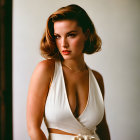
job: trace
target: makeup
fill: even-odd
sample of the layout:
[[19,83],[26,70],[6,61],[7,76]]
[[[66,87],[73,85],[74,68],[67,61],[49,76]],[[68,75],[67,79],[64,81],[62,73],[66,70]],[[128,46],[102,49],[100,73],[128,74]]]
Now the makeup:
[[71,53],[71,51],[65,50],[64,50],[61,52],[65,55],[67,55]]

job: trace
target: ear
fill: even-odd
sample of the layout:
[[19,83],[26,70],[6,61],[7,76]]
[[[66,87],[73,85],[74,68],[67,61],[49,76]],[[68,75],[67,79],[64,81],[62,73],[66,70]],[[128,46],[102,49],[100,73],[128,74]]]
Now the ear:
[[85,33],[84,33],[87,41],[87,39],[88,39],[90,34],[90,30],[88,28]]

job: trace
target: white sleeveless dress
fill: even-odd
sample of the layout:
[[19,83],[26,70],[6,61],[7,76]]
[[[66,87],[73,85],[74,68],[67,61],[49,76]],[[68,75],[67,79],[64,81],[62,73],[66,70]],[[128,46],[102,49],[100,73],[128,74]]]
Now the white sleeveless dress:
[[[62,65],[60,61],[55,61],[55,67],[54,74],[51,86],[49,90],[49,91],[45,106],[45,115],[44,117],[47,128],[53,128],[61,130],[69,133],[76,134],[78,139],[78,134],[80,139],[81,136],[85,140],[90,140],[90,138],[96,138],[96,140],[100,140],[96,133],[96,126],[100,123],[103,118],[104,112],[104,104],[102,94],[96,79],[91,69],[88,66],[89,74],[89,89],[88,100],[85,108],[78,118],[77,117],[76,119],[71,110],[67,96],[64,78],[63,72]],[[69,140],[76,139],[76,136],[58,134],[50,133],[48,139],[51,140]],[[88,135],[89,139],[86,138]]]

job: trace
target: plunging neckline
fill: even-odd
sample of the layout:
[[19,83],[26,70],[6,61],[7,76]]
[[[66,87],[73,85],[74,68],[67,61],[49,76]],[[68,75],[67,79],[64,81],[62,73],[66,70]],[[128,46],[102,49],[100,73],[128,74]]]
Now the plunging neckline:
[[89,80],[88,87],[88,98],[86,102],[86,107],[85,105],[84,109],[81,114],[77,117],[75,117],[72,111],[68,98],[68,94],[67,93],[65,81],[64,76],[64,74],[61,61],[60,60],[61,69],[63,82],[64,86],[64,90],[66,98],[66,101],[68,105],[68,107],[70,111],[70,112],[72,115],[76,120],[81,118],[86,110],[88,106],[89,102],[90,90],[90,78],[89,74],[90,76],[90,71],[88,66],[87,65],[88,71],[88,75],[89,77],[88,82]]

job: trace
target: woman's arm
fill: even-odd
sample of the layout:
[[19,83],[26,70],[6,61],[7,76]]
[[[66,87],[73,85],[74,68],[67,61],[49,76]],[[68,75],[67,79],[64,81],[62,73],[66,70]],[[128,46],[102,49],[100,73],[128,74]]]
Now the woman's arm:
[[107,124],[106,117],[106,116],[105,113],[103,119],[97,127],[97,131],[96,131],[100,138],[100,140],[111,140],[110,135],[109,129]]
[[35,69],[32,75],[30,83],[28,92],[27,105],[27,125],[28,133],[31,139],[32,140],[47,140],[46,136],[45,135],[41,129],[41,125],[44,113],[45,104],[49,87],[50,82],[53,70],[53,64],[52,60],[45,60],[41,62],[40,62]]
[[[110,140],[111,138],[110,139],[110,134],[106,119],[106,115],[104,112],[104,116],[103,119],[97,127],[97,130],[96,131],[100,138],[100,140]],[[104,95],[105,97],[104,93],[105,94],[104,88],[104,84],[102,75],[96,71],[93,71],[94,74],[96,78],[102,93],[102,94],[104,100]]]

